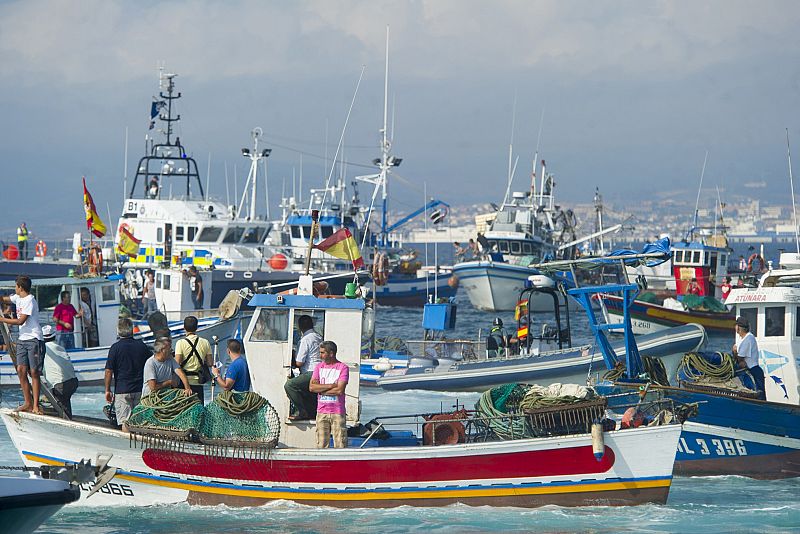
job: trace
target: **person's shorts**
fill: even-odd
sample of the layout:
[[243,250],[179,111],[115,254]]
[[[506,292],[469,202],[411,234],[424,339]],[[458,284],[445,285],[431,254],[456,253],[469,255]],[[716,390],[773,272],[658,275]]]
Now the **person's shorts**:
[[135,406],[139,404],[141,397],[141,392],[137,392],[133,393],[128,393],[116,394],[114,398],[114,406],[116,414],[116,419],[119,425],[125,423],[129,418],[131,416],[132,410]]
[[41,373],[43,369],[44,355],[41,349],[41,345],[39,340],[34,339],[32,340],[18,340],[16,347],[16,351],[17,365],[20,366],[22,365],[27,367],[31,370],[35,370]]

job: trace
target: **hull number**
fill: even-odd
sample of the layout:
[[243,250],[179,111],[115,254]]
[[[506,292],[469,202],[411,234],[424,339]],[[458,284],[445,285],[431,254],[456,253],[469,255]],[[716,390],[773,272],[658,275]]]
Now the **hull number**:
[[697,454],[707,456],[744,456],[748,454],[743,440],[717,439],[696,438],[693,443],[687,442],[686,438],[680,437],[678,445],[678,452],[686,454]]
[[[98,490],[98,493],[101,493],[109,495],[128,496],[135,496],[132,488],[128,485],[110,482]],[[80,487],[81,491],[89,492],[93,488],[94,484],[81,484]]]

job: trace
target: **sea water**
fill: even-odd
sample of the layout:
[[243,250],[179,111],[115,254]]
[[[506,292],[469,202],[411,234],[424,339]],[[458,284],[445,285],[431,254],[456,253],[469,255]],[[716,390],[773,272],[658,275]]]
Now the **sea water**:
[[[776,481],[755,481],[740,476],[679,478],[674,480],[667,504],[617,508],[605,507],[566,508],[551,506],[534,509],[486,507],[454,505],[439,508],[340,509],[278,501],[257,508],[193,507],[183,504],[143,508],[113,507],[100,509],[71,505],[64,508],[39,529],[44,533],[190,533],[307,532],[365,534],[411,532],[433,533],[517,531],[556,532],[701,532],[705,534],[735,532],[800,532],[800,479]],[[378,416],[447,410],[457,405],[473,406],[479,393],[383,392],[377,389],[362,388],[363,420]],[[376,330],[378,336],[394,335],[406,339],[420,339],[421,310],[380,307]],[[457,329],[448,336],[475,339],[480,331],[484,338],[496,315],[477,311],[467,304],[460,304]],[[79,389],[73,397],[73,407],[77,413],[98,416],[104,403],[101,387]],[[21,465],[21,461],[4,429],[0,429],[0,465]],[[588,325],[582,313],[573,310],[571,314],[574,342],[591,342]],[[730,350],[733,338],[711,338],[709,348],[716,350]],[[3,392],[2,405],[15,407],[21,399],[17,391]],[[512,313],[500,313],[501,318],[510,332],[516,328]],[[602,371],[602,362],[598,360],[598,371]]]

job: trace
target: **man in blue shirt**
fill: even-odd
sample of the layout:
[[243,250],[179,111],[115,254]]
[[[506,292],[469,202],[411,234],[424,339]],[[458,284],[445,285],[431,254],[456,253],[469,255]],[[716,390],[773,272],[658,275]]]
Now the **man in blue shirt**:
[[212,368],[212,373],[216,384],[226,390],[231,390],[241,392],[249,391],[251,387],[248,365],[245,357],[241,355],[242,349],[242,345],[239,340],[231,339],[227,343],[227,353],[231,359],[231,363],[228,367],[224,379],[221,375],[220,371],[215,367]]

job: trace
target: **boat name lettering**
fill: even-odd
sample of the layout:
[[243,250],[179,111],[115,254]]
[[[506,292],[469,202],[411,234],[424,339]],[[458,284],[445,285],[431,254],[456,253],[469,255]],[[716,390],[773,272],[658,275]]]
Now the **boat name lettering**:
[[[99,493],[122,496],[129,496],[133,497],[134,493],[131,487],[128,485],[110,482],[99,489]],[[81,484],[80,487],[81,491],[89,492],[93,488],[94,484]]]
[[737,296],[734,302],[766,302],[767,298],[765,294],[757,293],[755,294],[746,294]]
[[[716,439],[716,438],[710,440],[711,446],[705,438],[698,438],[694,440],[699,447],[699,453],[703,455],[730,456],[744,456],[748,454],[743,440]],[[678,443],[678,452],[688,454],[694,454],[698,452],[690,447],[685,438],[681,437]]]

